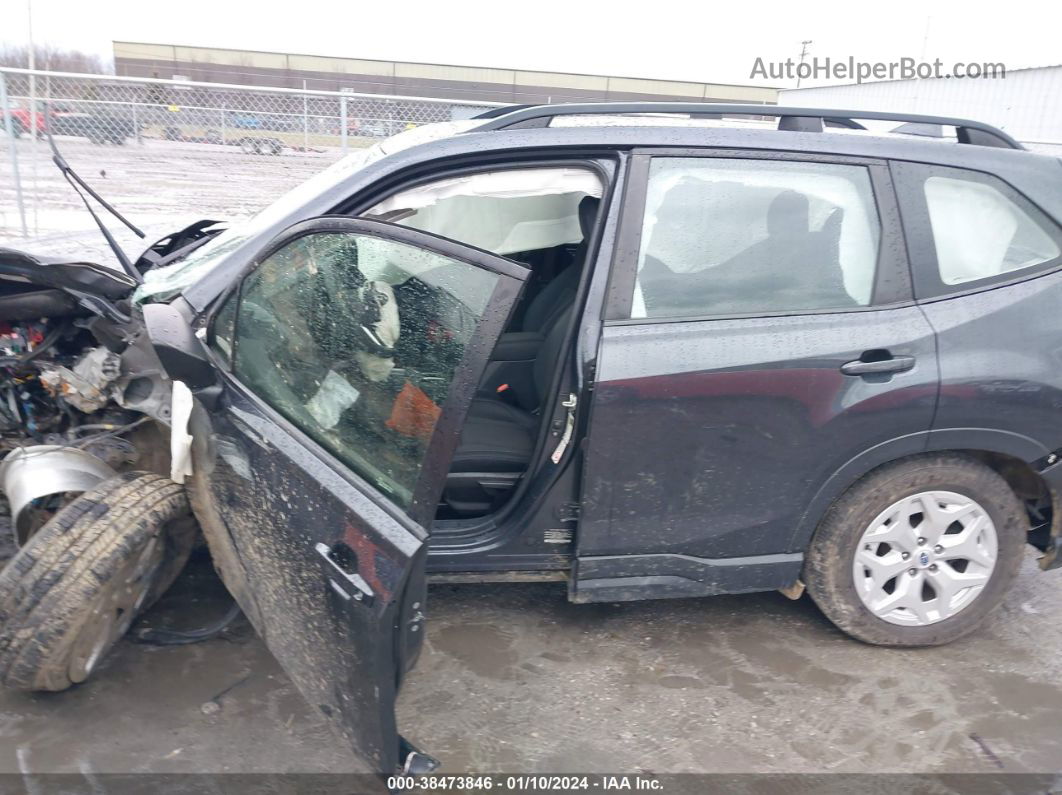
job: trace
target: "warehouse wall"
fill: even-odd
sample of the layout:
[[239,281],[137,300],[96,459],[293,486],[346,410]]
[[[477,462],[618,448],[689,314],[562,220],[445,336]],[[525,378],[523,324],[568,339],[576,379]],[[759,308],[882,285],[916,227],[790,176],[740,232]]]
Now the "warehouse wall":
[[781,90],[778,104],[801,106],[890,111],[964,117],[990,123],[1001,128],[1022,142],[1062,146],[1062,65],[1008,72],[1004,79],[938,79],[889,81],[837,86]]
[[777,89],[751,86],[656,80],[606,76],[397,62],[117,41],[113,43],[116,73],[123,76],[168,78],[178,73],[192,80],[301,88],[337,91],[345,88],[356,92],[424,96],[459,100],[530,103],[600,100],[652,100],[776,103]]

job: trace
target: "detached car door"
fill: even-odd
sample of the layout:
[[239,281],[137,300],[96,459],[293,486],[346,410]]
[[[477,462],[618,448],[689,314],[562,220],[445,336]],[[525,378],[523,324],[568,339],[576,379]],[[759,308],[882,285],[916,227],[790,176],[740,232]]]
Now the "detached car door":
[[271,244],[213,315],[206,336],[219,373],[221,393],[193,411],[192,500],[221,574],[267,645],[313,707],[332,722],[372,766],[385,775],[413,762],[430,766],[431,759],[415,755],[396,731],[394,705],[398,684],[415,659],[424,632],[427,535],[464,416],[490,352],[522,288],[526,270],[515,263],[422,232],[365,220],[322,218],[296,225]]

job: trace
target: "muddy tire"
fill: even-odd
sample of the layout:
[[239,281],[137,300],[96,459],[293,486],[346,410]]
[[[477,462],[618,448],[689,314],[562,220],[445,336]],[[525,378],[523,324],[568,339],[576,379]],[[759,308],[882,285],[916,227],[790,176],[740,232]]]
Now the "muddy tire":
[[977,460],[954,454],[927,454],[879,467],[854,485],[832,505],[814,535],[805,560],[804,578],[809,594],[828,619],[847,634],[870,644],[904,647],[943,645],[973,632],[1001,602],[1019,570],[1030,524],[1022,504],[1001,476]]
[[190,513],[184,487],[154,473],[128,472],[106,480],[65,507],[24,545],[0,573],[0,684],[19,690],[59,691],[85,680],[134,619],[168,588],[186,563],[198,529]]

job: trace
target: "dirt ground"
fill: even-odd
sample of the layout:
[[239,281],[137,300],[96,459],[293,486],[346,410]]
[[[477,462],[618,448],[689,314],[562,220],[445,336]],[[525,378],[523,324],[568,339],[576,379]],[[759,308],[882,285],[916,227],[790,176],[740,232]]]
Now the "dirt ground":
[[[569,605],[561,584],[435,586],[430,592],[428,637],[421,662],[404,686],[398,710],[400,728],[413,742],[442,760],[445,772],[1033,772],[1062,773],[1062,572],[1039,573],[1031,553],[1003,610],[979,634],[945,648],[911,651],[873,648],[848,639],[832,628],[806,598],[794,604],[778,594],[605,605]],[[101,772],[348,772],[358,765],[305,703],[246,624],[239,623],[222,638],[193,646],[160,648],[121,642],[90,682],[64,693],[33,695],[0,691],[0,773]],[[225,594],[206,560],[198,560],[144,621],[149,624],[188,627],[207,622],[226,610]]]

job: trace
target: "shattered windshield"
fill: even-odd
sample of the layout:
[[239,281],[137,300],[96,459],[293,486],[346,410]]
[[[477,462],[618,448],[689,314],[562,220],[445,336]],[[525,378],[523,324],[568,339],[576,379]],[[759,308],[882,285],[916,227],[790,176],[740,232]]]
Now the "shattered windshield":
[[406,131],[365,149],[350,154],[289,192],[244,223],[231,227],[178,262],[147,272],[144,277],[144,283],[135,291],[133,300],[137,303],[168,300],[199,279],[247,240],[282,219],[314,197],[345,179],[352,174],[389,155],[422,143],[441,139],[470,129],[483,123],[479,120],[469,119],[425,125]]

